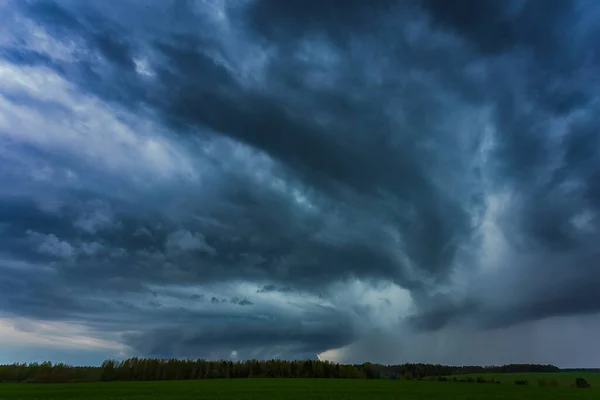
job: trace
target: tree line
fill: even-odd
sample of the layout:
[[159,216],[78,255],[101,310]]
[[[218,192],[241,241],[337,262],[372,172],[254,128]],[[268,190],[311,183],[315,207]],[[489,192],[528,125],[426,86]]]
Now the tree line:
[[60,363],[54,364],[50,362],[23,364],[0,365],[0,382],[80,382],[178,380],[245,378],[321,378],[354,379],[423,379],[424,377],[492,372],[496,373],[511,372],[559,372],[559,368],[551,365],[515,364],[500,366],[449,366],[429,364],[417,364],[385,365],[369,363],[357,364],[341,364],[317,360],[288,361],[284,360],[251,360],[236,362],[222,360],[220,361],[172,359],[130,358],[121,361],[111,360],[104,361],[101,366],[71,366]]

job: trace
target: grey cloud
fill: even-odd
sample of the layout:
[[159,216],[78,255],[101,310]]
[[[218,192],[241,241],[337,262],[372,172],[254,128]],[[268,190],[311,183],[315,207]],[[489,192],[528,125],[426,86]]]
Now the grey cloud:
[[162,307],[162,304],[160,302],[156,301],[150,301],[149,303],[148,301],[148,306],[154,308],[158,308]]
[[152,237],[152,233],[148,228],[144,227],[138,227],[134,233],[134,236],[145,236]]
[[[496,360],[497,364],[522,363],[554,364],[564,366],[590,367],[594,368],[597,352],[589,349],[581,340],[573,340],[574,337],[591,339],[591,332],[598,330],[598,319],[592,315],[587,317],[559,317],[538,321],[531,321],[515,325],[509,328],[501,328],[480,331],[469,328],[450,328],[440,331],[405,335],[401,332],[387,334],[383,332],[366,340],[357,342],[342,351],[338,359],[350,363],[360,363],[376,358],[385,363],[394,363],[399,359],[408,362],[427,362],[460,365],[485,365],[490,358]],[[400,345],[397,341],[398,334],[405,338]],[[555,349],[551,353],[548,349]]]
[[322,33],[339,42],[346,42],[355,35],[368,34],[378,28],[376,21],[383,15],[407,7],[407,3],[397,2],[386,0],[380,0],[368,5],[359,0],[350,0],[345,3],[345,13],[339,13],[339,5],[335,0],[319,1],[310,0],[306,1],[293,0],[283,3],[272,0],[263,0],[254,3],[248,13],[249,24],[253,29],[277,43],[280,40],[295,40],[304,36],[309,36],[315,32]]
[[[8,65],[56,74],[79,100],[41,99],[0,79],[10,95],[0,97],[9,110],[36,110],[49,121],[100,134],[104,128],[115,134],[106,150],[86,158],[73,149],[51,146],[37,135],[0,130],[0,139],[9,151],[0,151],[0,182],[16,191],[12,196],[0,190],[1,251],[11,260],[1,267],[11,283],[0,297],[1,308],[15,314],[58,319],[75,318],[94,326],[123,322],[134,309],[143,330],[122,339],[140,354],[160,355],[227,355],[236,349],[240,357],[311,355],[357,341],[355,354],[382,353],[377,338],[387,343],[397,320],[426,336],[464,327],[482,332],[554,317],[598,313],[597,220],[600,210],[597,103],[597,24],[576,13],[579,5],[600,16],[597,6],[589,2],[457,1],[377,2],[349,1],[341,14],[333,1],[256,1],[237,6],[198,7],[187,1],[172,5],[127,1],[117,7],[48,0],[10,4],[10,11],[36,25],[57,48],[73,44],[65,54],[49,53],[22,27],[23,47],[8,43],[0,51],[0,60]],[[410,293],[411,309],[404,315],[388,315],[365,331],[348,328],[378,313],[364,293],[343,301],[328,288],[355,280],[376,288],[379,281],[391,282]],[[89,98],[115,115],[122,124],[83,120],[75,104]],[[297,305],[304,311],[313,302],[335,305],[311,318],[296,309],[289,318],[259,319]],[[45,280],[7,266],[16,262],[43,267]],[[373,302],[394,310],[396,301],[378,294]],[[229,313],[236,309],[233,322],[213,316]],[[142,58],[148,67],[145,75],[135,70]],[[216,322],[205,329],[195,327],[208,319]],[[122,304],[112,302],[116,294],[125,297]],[[122,158],[111,158],[125,144]]]
[[62,241],[53,234],[45,235],[35,232],[28,231],[27,234],[35,241],[38,246],[37,248],[39,252],[47,254],[61,258],[70,259],[74,257],[76,252],[75,248],[68,243],[69,242]]
[[104,247],[103,245],[97,242],[90,242],[88,243],[83,243],[81,246],[81,252],[88,256],[92,256],[99,253],[103,251]]
[[530,1],[491,1],[486,4],[471,0],[460,0],[451,8],[448,3],[438,0],[424,0],[424,5],[435,21],[440,23],[442,27],[453,30],[471,42],[485,55],[521,50],[528,50],[533,52],[534,56],[548,58],[559,65],[568,60],[555,58],[561,50],[561,56],[569,58],[569,52],[562,51],[561,47],[567,45],[570,39],[567,34],[573,34],[570,24],[577,23],[576,7],[568,1],[560,0],[553,0],[546,2],[538,0]]
[[343,319],[336,315],[329,315],[333,320],[322,319],[327,313],[322,313],[317,320],[294,320],[281,316],[264,317],[251,315],[243,318],[236,318],[227,322],[217,318],[200,328],[195,328],[188,326],[177,326],[172,329],[162,329],[152,332],[126,335],[125,341],[142,353],[159,356],[174,355],[190,357],[229,358],[232,351],[236,351],[241,359],[258,358],[315,358],[316,354],[330,348],[338,348],[353,341],[354,329]]
[[179,230],[168,235],[165,245],[167,249],[173,249],[181,251],[199,251],[207,253],[214,256],[217,252],[214,248],[207,244],[201,233],[194,233],[184,230]]
[[87,313],[100,313],[103,302],[92,299],[78,297],[76,288],[69,288],[62,279],[56,276],[55,271],[43,264],[24,264],[10,260],[1,260],[0,265],[3,274],[2,287],[2,295],[0,299],[0,305],[5,312],[22,316],[44,319],[58,320],[65,319],[77,319],[82,317]]
[[231,303],[236,304],[242,306],[253,305],[253,302],[252,302],[246,298],[233,297],[235,298],[231,298],[230,301]]
[[257,293],[281,292],[291,292],[292,288],[288,286],[284,287],[279,287],[273,284],[267,284],[257,289]]
[[94,234],[103,229],[114,228],[118,227],[118,221],[115,221],[112,211],[108,203],[97,200],[88,203],[84,206],[80,216],[73,222],[75,226],[87,233]]
[[97,242],[83,242],[72,244],[59,238],[53,234],[42,234],[37,232],[29,231],[26,233],[30,239],[35,245],[38,252],[44,254],[64,259],[74,259],[81,255],[90,257],[98,255],[104,251],[105,249],[103,245]]
[[[254,303],[246,298],[244,297],[241,298],[237,296],[230,298],[222,297],[218,298],[213,296],[210,300],[212,304],[221,304],[228,303],[243,306],[253,305]],[[203,300],[203,297],[200,297],[198,295],[194,295],[192,298],[196,300]],[[194,297],[194,296],[198,296],[198,297]]]

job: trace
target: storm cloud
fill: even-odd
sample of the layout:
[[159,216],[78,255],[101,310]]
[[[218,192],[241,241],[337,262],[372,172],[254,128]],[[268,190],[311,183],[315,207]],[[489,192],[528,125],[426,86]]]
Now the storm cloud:
[[[318,1],[306,0],[122,1],[118,5],[66,0],[4,1],[0,8],[0,332],[28,332],[30,343],[11,335],[12,347],[56,350],[44,338],[59,337],[99,359],[130,355],[222,358],[323,357],[339,361],[482,363],[549,362],[569,366],[591,366],[598,355],[562,343],[576,339],[585,348],[580,332],[592,333],[600,312],[600,255],[597,250],[600,204],[599,4],[592,1],[436,1]],[[54,353],[0,353],[0,362]],[[76,363],[91,359],[84,355],[67,360]],[[533,335],[542,345],[532,348]]]

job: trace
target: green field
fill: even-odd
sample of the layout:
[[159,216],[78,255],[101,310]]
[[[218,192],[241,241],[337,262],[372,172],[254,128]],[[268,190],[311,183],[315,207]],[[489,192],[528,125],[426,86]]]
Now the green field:
[[478,377],[482,377],[487,380],[492,378],[505,384],[513,384],[517,380],[527,380],[531,386],[538,386],[540,380],[545,380],[547,384],[550,380],[555,379],[560,386],[570,386],[574,383],[576,378],[581,377],[585,379],[591,384],[592,388],[600,388],[600,373],[562,372],[556,373],[500,373],[496,374],[492,373],[482,374],[473,374],[457,375],[453,377],[464,379],[468,377],[475,379]]
[[[39,400],[54,399],[58,400],[89,399],[103,400],[114,399],[132,400],[187,399],[241,399],[245,400],[282,399],[403,399],[409,400],[426,399],[449,399],[474,400],[499,399],[600,399],[600,385],[589,389],[576,389],[565,386],[559,387],[517,386],[513,384],[487,384],[419,381],[306,379],[230,379],[225,380],[168,381],[156,382],[127,382],[52,384],[0,383],[0,400]],[[538,374],[508,374],[512,380],[515,376],[527,375],[530,377]],[[564,380],[570,382],[571,375]]]

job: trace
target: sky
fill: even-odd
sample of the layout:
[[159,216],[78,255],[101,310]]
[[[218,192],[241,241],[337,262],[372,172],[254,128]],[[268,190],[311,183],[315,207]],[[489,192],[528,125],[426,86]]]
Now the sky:
[[135,356],[222,359],[325,359],[338,362],[477,364],[550,363],[563,367],[600,367],[600,249],[600,2],[593,0],[400,0],[122,0],[118,2],[65,0],[0,0],[0,363],[49,360],[74,364],[99,364],[103,359]]

